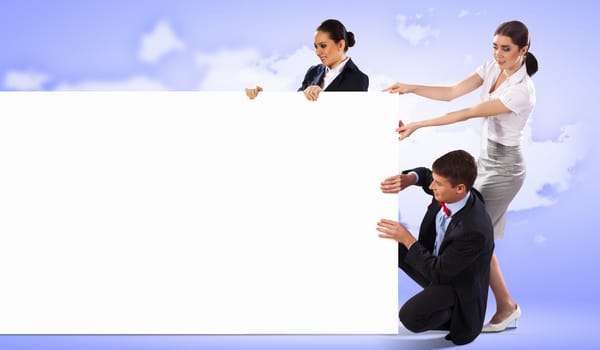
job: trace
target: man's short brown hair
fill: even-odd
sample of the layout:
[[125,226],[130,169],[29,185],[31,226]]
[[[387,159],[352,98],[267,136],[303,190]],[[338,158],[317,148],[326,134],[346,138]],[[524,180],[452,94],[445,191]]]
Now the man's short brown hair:
[[437,174],[448,179],[451,185],[455,187],[460,184],[464,184],[468,190],[471,190],[477,176],[477,165],[473,156],[464,150],[457,150],[447,153],[436,160],[435,160],[432,166],[432,171]]

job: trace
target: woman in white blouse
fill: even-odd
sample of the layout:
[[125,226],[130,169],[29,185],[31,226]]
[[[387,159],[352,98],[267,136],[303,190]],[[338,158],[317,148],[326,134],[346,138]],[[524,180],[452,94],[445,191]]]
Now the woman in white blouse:
[[[530,78],[538,69],[537,59],[529,52],[530,44],[529,31],[525,24],[518,21],[511,21],[501,24],[496,30],[493,42],[493,60],[482,65],[469,77],[453,86],[427,86],[397,83],[383,90],[401,94],[412,93],[431,99],[449,101],[473,91],[481,86],[481,103],[474,106],[429,119],[405,124],[396,129],[401,141],[418,129],[424,127],[445,125],[479,117],[483,118],[481,155],[478,161],[478,177],[474,186],[482,193],[489,214],[494,225],[495,239],[503,237],[506,217],[507,207],[521,187],[525,176],[525,166],[521,150],[521,142],[524,128],[532,113],[536,101],[534,85]],[[510,295],[500,269],[495,253],[491,259],[490,274],[490,285],[496,300],[496,312],[490,321],[483,328],[483,332],[499,332],[504,330],[514,321],[515,326],[521,314],[520,308]],[[387,192],[397,192],[408,185],[402,182],[401,174],[386,180]]]

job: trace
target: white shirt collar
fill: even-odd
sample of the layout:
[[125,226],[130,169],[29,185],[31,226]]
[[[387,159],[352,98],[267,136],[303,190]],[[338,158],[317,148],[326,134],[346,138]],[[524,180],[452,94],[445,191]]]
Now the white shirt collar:
[[326,66],[325,65],[325,70],[326,74],[332,73],[336,74],[342,71],[349,59],[349,57],[345,57],[347,58],[339,64],[339,65],[332,69]]
[[507,83],[511,85],[515,83],[517,83],[523,80],[527,75],[526,64],[523,64],[518,70],[506,79]]

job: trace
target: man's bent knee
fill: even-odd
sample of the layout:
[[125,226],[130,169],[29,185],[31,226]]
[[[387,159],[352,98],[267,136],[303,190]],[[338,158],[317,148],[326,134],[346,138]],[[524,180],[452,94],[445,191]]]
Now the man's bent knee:
[[401,322],[404,326],[406,328],[410,331],[416,333],[425,331],[425,324],[419,321],[418,313],[408,302],[401,307],[399,314],[399,318]]

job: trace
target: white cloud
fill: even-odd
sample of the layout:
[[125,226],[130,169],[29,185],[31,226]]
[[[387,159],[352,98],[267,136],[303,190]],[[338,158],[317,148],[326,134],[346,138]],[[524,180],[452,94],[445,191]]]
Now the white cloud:
[[467,16],[471,13],[467,10],[464,9],[460,11],[458,15],[458,18],[462,18]]
[[42,90],[44,84],[50,80],[49,76],[45,74],[33,71],[21,71],[13,70],[6,73],[4,79],[4,87],[9,90],[19,90],[23,91]]
[[156,91],[169,90],[158,81],[142,76],[134,76],[125,80],[117,81],[85,81],[74,83],[61,83],[54,89],[61,91]]
[[[421,42],[429,38],[436,38],[440,35],[440,30],[432,27],[428,25],[421,25],[416,23],[416,21],[409,23],[409,18],[403,15],[399,15],[396,17],[397,23],[397,31],[401,37],[409,41],[412,46],[416,46]],[[417,16],[417,20],[421,17]]]
[[537,245],[543,245],[547,241],[547,237],[541,234],[537,234],[534,238],[534,243]]
[[[557,200],[556,196],[560,193],[566,191],[572,183],[573,177],[573,168],[581,162],[586,156],[585,143],[582,124],[564,125],[557,140],[535,141],[531,139],[531,132],[528,128],[528,135],[523,149],[527,168],[527,175],[523,187],[511,205],[511,210],[521,210],[554,204]],[[551,194],[543,193],[542,190],[549,190]]]
[[200,53],[196,55],[196,63],[204,72],[204,78],[199,85],[199,90],[242,90],[247,87],[262,86],[265,90],[274,91],[294,91],[300,86],[307,69],[318,62],[313,51],[306,47],[302,47],[287,57],[274,56],[262,57],[259,51],[251,48],[238,50],[222,50],[212,54]]
[[185,49],[185,44],[176,35],[168,22],[164,20],[162,20],[157,23],[152,32],[144,35],[141,40],[141,45],[138,56],[141,61],[149,63],[155,63],[163,57],[172,52],[181,51]]

